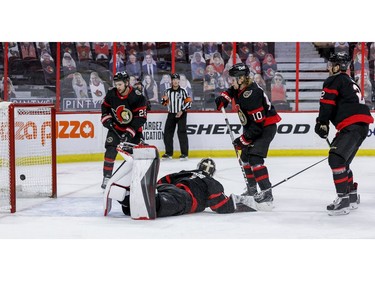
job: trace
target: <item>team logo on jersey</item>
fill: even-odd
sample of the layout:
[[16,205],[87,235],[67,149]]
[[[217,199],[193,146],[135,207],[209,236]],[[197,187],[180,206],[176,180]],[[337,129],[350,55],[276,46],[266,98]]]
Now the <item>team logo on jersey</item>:
[[141,93],[140,91],[136,89],[135,91],[136,95],[142,95],[142,91]]
[[246,91],[243,93],[243,97],[245,98],[249,98],[252,93],[252,90],[248,91]]
[[132,112],[123,105],[116,107],[116,110],[112,109],[117,120],[120,124],[127,124],[131,122],[133,116]]
[[238,108],[238,113],[241,124],[244,126],[247,124],[247,120],[246,116],[240,108]]

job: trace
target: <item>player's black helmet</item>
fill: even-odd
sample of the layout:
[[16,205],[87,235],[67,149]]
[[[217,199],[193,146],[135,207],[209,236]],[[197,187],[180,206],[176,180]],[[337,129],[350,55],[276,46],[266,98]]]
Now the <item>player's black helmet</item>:
[[175,73],[171,74],[171,79],[180,79],[180,75],[178,73]]
[[235,77],[248,76],[250,72],[250,71],[247,65],[243,63],[238,63],[234,65],[229,69],[229,74],[231,77]]
[[125,81],[129,80],[130,77],[129,76],[126,71],[121,71],[123,72],[118,72],[114,75],[113,80],[116,81],[121,81],[125,82]]
[[329,57],[329,61],[335,65],[339,65],[341,71],[346,71],[351,61],[351,59],[347,53],[345,52],[338,52],[340,53],[333,54]]
[[197,168],[198,169],[210,175],[211,176],[213,176],[216,171],[216,166],[214,161],[210,158],[204,158],[198,163]]

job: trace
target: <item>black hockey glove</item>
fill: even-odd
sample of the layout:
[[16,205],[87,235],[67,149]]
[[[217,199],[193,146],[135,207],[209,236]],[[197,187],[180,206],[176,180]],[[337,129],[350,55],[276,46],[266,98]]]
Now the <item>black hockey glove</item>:
[[234,144],[235,149],[240,150],[241,150],[248,147],[251,143],[253,141],[244,137],[246,136],[242,135],[241,136],[237,138],[233,141],[233,146]]
[[329,124],[325,122],[319,121],[317,118],[315,128],[315,133],[319,135],[321,138],[326,139],[328,137],[329,131]]
[[122,142],[129,142],[131,141],[133,137],[132,136],[129,132],[126,132],[122,134],[120,140]]
[[107,119],[107,120],[103,122],[103,126],[108,129],[110,130],[112,126],[113,128],[113,122],[112,118],[111,118]]
[[215,98],[215,102],[217,107],[217,111],[218,110],[220,111],[222,107],[226,108],[229,102],[222,96],[219,96]]

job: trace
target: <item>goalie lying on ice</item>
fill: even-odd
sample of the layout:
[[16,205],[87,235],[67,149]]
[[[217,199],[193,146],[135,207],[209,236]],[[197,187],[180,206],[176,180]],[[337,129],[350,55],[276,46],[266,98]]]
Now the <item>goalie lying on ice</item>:
[[157,181],[157,176],[159,169],[159,155],[156,147],[148,145],[138,145],[133,147],[130,154],[128,149],[124,149],[120,144],[117,149],[119,153],[125,160],[109,181],[104,192],[104,216],[107,216],[111,209],[112,204],[112,200],[116,200],[121,204],[123,213],[130,216],[134,219],[154,219],[157,217],[162,217],[179,215],[204,211],[206,207],[210,207],[213,211],[221,214],[239,212],[249,212],[256,211],[257,205],[252,197],[232,194],[229,197],[224,194],[224,189],[221,183],[216,180],[212,177],[216,169],[214,161],[209,158],[202,159],[195,170],[183,171],[166,175]]

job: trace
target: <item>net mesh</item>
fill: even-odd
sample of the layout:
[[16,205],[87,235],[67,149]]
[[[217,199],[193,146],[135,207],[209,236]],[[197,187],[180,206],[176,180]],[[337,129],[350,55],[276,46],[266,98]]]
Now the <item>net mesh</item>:
[[9,109],[10,103],[0,103],[0,162],[1,166],[0,171],[0,210],[10,210],[11,195],[10,180],[11,175],[10,162],[11,152],[10,154],[9,122],[14,122],[14,131],[15,145],[15,171],[16,193],[17,198],[39,197],[52,196],[52,135],[52,108],[40,106],[26,107],[18,106],[14,108],[14,120],[10,120]]

